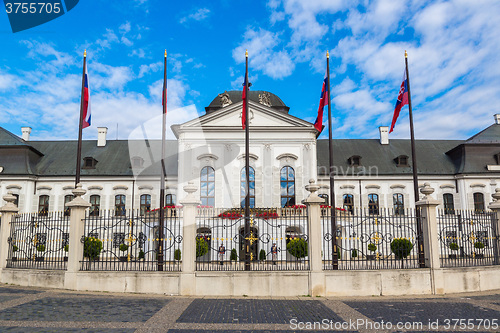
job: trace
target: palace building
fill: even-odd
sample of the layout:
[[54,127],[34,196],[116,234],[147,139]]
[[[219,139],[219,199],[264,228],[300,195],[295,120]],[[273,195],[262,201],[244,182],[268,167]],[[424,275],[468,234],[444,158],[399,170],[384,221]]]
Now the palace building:
[[[329,203],[328,140],[318,139],[313,124],[289,114],[289,108],[278,96],[266,91],[249,91],[250,147],[250,205],[256,207],[283,207],[298,204],[309,195],[304,187],[314,178],[321,186],[319,193]],[[175,205],[178,198],[184,198],[183,187],[191,181],[196,185],[201,205],[227,208],[243,206],[245,174],[244,132],[241,128],[241,91],[230,91],[219,94],[205,109],[205,114],[188,122],[171,126],[177,140],[167,140],[165,168],[167,173],[165,187],[166,205]],[[391,208],[397,214],[414,205],[410,140],[389,139],[387,127],[380,127],[380,139],[337,139],[333,142],[336,206],[351,210],[355,207],[364,207],[375,213],[382,208]],[[140,209],[142,212],[159,206],[160,152],[162,143],[158,140],[110,140],[106,138],[107,128],[98,128],[98,139],[83,141],[81,181],[87,192],[84,198],[92,204],[91,211]],[[433,195],[440,201],[442,209],[466,209],[485,210],[500,179],[500,115],[495,115],[495,123],[467,140],[416,140],[416,146],[419,183],[429,182],[436,191]],[[0,197],[10,191],[14,194],[21,212],[63,211],[65,204],[71,200],[75,174],[77,141],[30,141],[31,127],[23,127],[21,137],[0,127]]]

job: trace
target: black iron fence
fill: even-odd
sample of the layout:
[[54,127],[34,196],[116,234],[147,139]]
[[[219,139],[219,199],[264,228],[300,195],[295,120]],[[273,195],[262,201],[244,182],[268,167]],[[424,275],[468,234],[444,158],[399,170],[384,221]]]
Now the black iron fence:
[[463,267],[474,266],[499,265],[499,247],[500,243],[497,233],[497,221],[494,212],[479,212],[464,210],[440,210],[438,213],[438,232],[440,247],[440,255],[441,267]]
[[321,208],[323,235],[323,245],[322,249],[323,263],[323,269],[328,270],[333,269],[332,258],[333,250],[333,237],[336,237],[338,249],[338,269],[343,270],[364,270],[414,268],[419,268],[418,253],[418,241],[421,236],[417,230],[417,220],[416,211],[412,209],[399,210],[385,209],[378,209],[375,215],[372,209],[355,208],[350,211],[336,208],[336,216],[337,230],[336,235],[332,235],[331,209],[325,207]]
[[[141,215],[139,210],[129,211],[123,216],[117,216],[115,210],[107,211],[99,211],[99,216],[87,214],[85,221],[85,233],[81,239],[84,246],[84,254],[81,269],[89,271],[180,271],[182,256],[182,225],[181,210],[174,208],[164,209],[165,213],[163,221],[163,237],[160,237],[160,222],[158,210],[147,212]],[[159,254],[161,245],[162,246],[163,260]]]
[[14,215],[11,222],[10,235],[8,238],[8,247],[7,268],[36,269],[66,270],[67,258],[69,247],[69,216],[65,216],[64,212],[44,212],[44,214],[36,213]]
[[197,213],[196,260],[196,269],[202,271],[240,271],[245,270],[245,254],[248,253],[250,270],[262,271],[285,270],[309,270],[308,243],[307,214],[306,206],[296,206],[292,208],[261,208],[251,209],[251,216],[248,222],[248,229],[245,233],[245,226],[244,209],[227,209],[199,208]]

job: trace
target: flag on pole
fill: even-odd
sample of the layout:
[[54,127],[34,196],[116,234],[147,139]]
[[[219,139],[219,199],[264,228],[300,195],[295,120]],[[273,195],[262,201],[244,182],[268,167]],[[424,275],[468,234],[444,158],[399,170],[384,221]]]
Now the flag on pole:
[[85,66],[84,82],[83,91],[83,119],[82,128],[90,127],[91,123],[91,111],[90,94],[87,67]]
[[403,106],[408,104],[408,84],[407,73],[405,69],[404,74],[404,76],[403,81],[400,88],[397,100],[391,125],[389,133],[393,131],[394,127],[400,113],[401,109]]
[[167,106],[166,108],[167,96],[167,88],[166,69],[166,62],[167,54],[166,49],[164,54],[165,60],[165,71],[163,87],[162,96],[162,105],[164,106],[163,111],[166,115]]
[[318,115],[314,124],[314,127],[321,133],[324,126],[322,125],[323,121],[323,116],[324,106],[328,104],[329,96],[327,81],[328,73],[326,73],[325,76],[322,87],[322,89],[320,97],[320,102],[318,110]]
[[243,85],[242,100],[243,100],[242,119],[242,128],[245,129],[246,119],[246,111],[247,99],[248,79],[248,72],[246,69],[245,77]]

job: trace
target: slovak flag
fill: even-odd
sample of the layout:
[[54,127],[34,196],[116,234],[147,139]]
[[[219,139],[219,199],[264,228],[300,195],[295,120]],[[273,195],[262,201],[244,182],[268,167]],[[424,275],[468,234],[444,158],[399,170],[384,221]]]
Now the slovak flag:
[[242,113],[242,128],[245,129],[246,125],[246,113],[247,95],[247,83],[248,73],[246,73],[243,85],[244,86],[243,88],[242,97],[243,103],[242,108],[243,106]]
[[399,91],[397,100],[391,125],[389,133],[393,131],[394,127],[400,113],[402,107],[408,104],[408,82],[406,70],[405,68],[403,81],[402,83]]
[[319,106],[318,111],[318,115],[314,124],[314,126],[321,134],[323,127],[323,113],[325,105],[328,105],[329,97],[328,87],[327,76],[328,72],[327,74],[326,72],[322,87]]
[[91,123],[91,112],[90,93],[88,81],[88,76],[87,67],[85,67],[84,83],[83,92],[83,121],[82,128],[90,127]]

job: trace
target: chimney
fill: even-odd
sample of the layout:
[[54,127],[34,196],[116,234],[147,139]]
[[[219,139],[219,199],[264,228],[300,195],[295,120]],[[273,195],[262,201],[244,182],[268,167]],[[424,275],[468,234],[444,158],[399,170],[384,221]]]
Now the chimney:
[[380,144],[384,145],[388,145],[389,143],[389,136],[388,130],[389,132],[389,127],[387,126],[381,126],[379,127],[380,137]]
[[97,145],[98,147],[102,147],[106,146],[106,136],[108,128],[106,127],[98,127],[98,138]]
[[494,115],[495,123],[496,124],[500,124],[500,114],[496,114]]
[[21,128],[22,130],[22,139],[25,141],[29,141],[31,130],[32,132],[32,128],[30,127],[23,127]]

